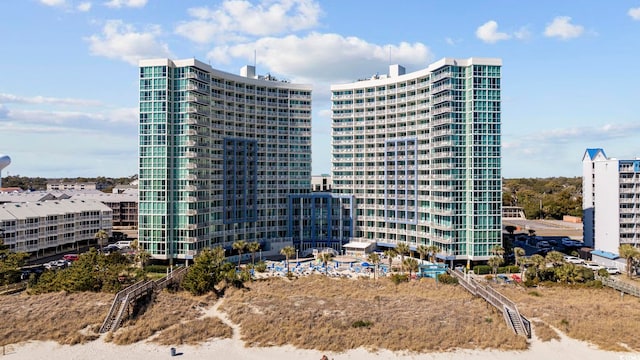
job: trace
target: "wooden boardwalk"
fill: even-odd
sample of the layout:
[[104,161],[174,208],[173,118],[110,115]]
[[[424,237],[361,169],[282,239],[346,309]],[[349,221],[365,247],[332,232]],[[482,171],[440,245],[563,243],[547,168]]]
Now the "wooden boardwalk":
[[153,293],[161,290],[173,283],[180,282],[186,273],[188,268],[186,267],[181,267],[171,272],[166,276],[156,281],[150,280],[143,280],[124,289],[117,293],[110,309],[99,331],[100,333],[104,333],[117,330],[120,326],[129,308],[137,302],[141,298],[152,295]]
[[596,279],[601,281],[603,285],[610,287],[621,292],[621,293],[625,293],[636,297],[640,297],[640,288],[629,283],[609,277],[610,278],[599,277],[601,276],[596,276]]
[[530,321],[520,314],[515,303],[491,287],[483,285],[479,283],[469,276],[457,270],[446,269],[448,273],[458,279],[458,283],[462,286],[474,296],[480,296],[502,313],[508,326],[513,330],[515,334],[524,336],[531,339],[531,326]]

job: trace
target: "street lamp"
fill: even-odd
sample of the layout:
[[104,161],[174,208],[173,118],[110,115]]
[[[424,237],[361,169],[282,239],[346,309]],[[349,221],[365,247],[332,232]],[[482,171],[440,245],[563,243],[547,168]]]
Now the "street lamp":
[[297,248],[296,250],[296,265],[298,262],[298,254],[299,250]]

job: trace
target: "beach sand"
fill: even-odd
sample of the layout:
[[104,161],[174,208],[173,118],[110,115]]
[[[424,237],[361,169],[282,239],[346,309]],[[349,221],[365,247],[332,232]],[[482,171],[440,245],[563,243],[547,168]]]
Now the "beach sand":
[[113,360],[136,359],[171,359],[181,360],[191,359],[195,360],[214,359],[244,360],[261,359],[297,360],[302,359],[319,360],[324,353],[333,360],[364,360],[377,359],[416,360],[454,360],[487,359],[504,360],[520,359],[529,360],[537,359],[549,360],[553,359],[572,360],[603,360],[640,359],[640,354],[613,352],[599,350],[589,344],[562,336],[560,341],[541,342],[535,338],[530,341],[530,349],[525,351],[499,351],[465,350],[441,353],[412,354],[386,351],[370,352],[364,349],[357,349],[341,353],[323,352],[315,350],[305,350],[288,347],[248,348],[238,339],[213,340],[198,346],[175,346],[177,356],[171,356],[171,347],[144,342],[123,346],[104,342],[102,338],[86,344],[70,346],[58,344],[54,342],[32,342],[7,346],[3,358],[10,360],[24,359],[29,360],[37,359],[58,360]]

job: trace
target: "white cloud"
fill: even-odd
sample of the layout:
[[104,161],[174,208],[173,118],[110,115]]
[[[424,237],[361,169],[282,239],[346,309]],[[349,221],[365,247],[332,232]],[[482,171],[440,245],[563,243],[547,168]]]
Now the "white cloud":
[[130,7],[141,8],[145,6],[147,2],[147,0],[111,0],[109,1],[104,3],[106,7],[115,8]]
[[101,35],[93,35],[86,39],[90,45],[90,51],[92,55],[103,56],[109,58],[122,60],[136,66],[139,60],[146,58],[161,57],[173,57],[166,43],[162,43],[156,39],[161,34],[161,30],[159,26],[151,26],[146,31],[138,32],[133,26],[126,24],[120,20],[108,20],[103,29]]
[[451,46],[456,46],[464,40],[460,39],[455,39],[448,37],[446,37],[445,40],[446,43]]
[[137,135],[138,115],[138,108],[99,109],[92,112],[88,111],[59,111],[23,109],[8,109],[0,105],[0,132],[5,133],[10,130],[14,132],[30,131],[37,132],[46,132],[105,133],[129,135],[133,134]]
[[583,34],[584,30],[583,26],[571,24],[572,18],[567,16],[557,16],[545,29],[544,35],[548,37],[558,37],[565,40],[578,37]]
[[63,98],[58,98],[38,96],[30,97],[24,97],[11,94],[0,93],[0,103],[8,103],[31,104],[43,104],[62,105],[85,106],[97,106],[101,105],[101,101],[81,99]]
[[498,32],[498,24],[495,20],[491,20],[477,28],[476,33],[476,37],[483,41],[487,43],[495,43],[499,41],[511,39],[511,35],[503,32]]
[[356,37],[344,37],[338,34],[330,34],[312,33],[304,37],[292,35],[281,38],[268,37],[260,39],[254,42],[234,45],[223,45],[214,48],[207,54],[207,58],[220,63],[227,63],[233,58],[245,59],[248,63],[253,61],[255,50],[257,54],[257,63],[266,66],[270,71],[290,77],[289,81],[313,83],[315,88],[323,81],[337,82],[346,81],[354,81],[354,74],[367,77],[377,72],[384,73],[389,63],[389,57],[391,53],[391,62],[403,65],[408,68],[413,67],[423,68],[433,59],[433,55],[428,47],[421,43],[409,43],[403,42],[396,45],[383,45],[373,44]]
[[77,5],[77,10],[81,12],[86,12],[90,10],[92,5],[91,2],[83,2]]
[[40,3],[44,4],[42,5],[53,6],[65,6],[66,4],[66,0],[40,0]]
[[520,40],[525,40],[530,38],[531,36],[531,34],[527,27],[523,27],[518,30],[519,31],[514,32],[513,36],[517,39]]
[[640,7],[636,8],[630,8],[628,11],[628,15],[634,20],[640,20]]
[[226,42],[242,40],[247,36],[267,36],[313,28],[317,26],[322,12],[318,3],[311,0],[263,0],[256,5],[244,0],[226,0],[218,8],[212,9],[205,7],[191,8],[187,11],[195,20],[183,22],[176,27],[175,32],[195,42],[202,43],[209,43],[213,41]]

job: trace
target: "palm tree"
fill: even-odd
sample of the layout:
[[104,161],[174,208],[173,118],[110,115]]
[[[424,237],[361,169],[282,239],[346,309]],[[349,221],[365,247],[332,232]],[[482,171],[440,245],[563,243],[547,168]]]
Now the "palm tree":
[[515,247],[513,250],[515,259],[516,266],[520,266],[519,267],[522,273],[522,268],[523,264],[521,260],[526,254],[525,250],[523,248],[519,247]]
[[534,254],[529,258],[529,262],[533,265],[534,265],[535,275],[536,278],[540,279],[539,273],[545,268],[546,264],[546,262],[545,258],[538,254]]
[[505,250],[502,246],[496,245],[491,248],[491,253],[497,256],[503,256],[505,252]]
[[323,265],[325,269],[325,274],[329,273],[328,272],[328,264],[334,256],[332,252],[325,251],[320,254],[319,253],[319,258]]
[[100,247],[101,250],[104,246],[106,246],[109,236],[107,232],[106,231],[101,229],[95,234],[95,238],[97,239],[98,246]]
[[400,255],[401,259],[401,272],[404,272],[404,257],[409,251],[409,245],[405,243],[402,242],[397,244],[396,249],[397,253]]
[[627,263],[626,265],[627,275],[630,279],[632,276],[632,267],[634,260],[640,257],[640,250],[632,245],[630,244],[623,244],[619,246],[619,253],[620,257],[625,258]]
[[242,254],[247,246],[247,242],[243,240],[237,240],[239,241],[235,241],[232,245],[232,248],[236,250],[238,253],[238,269],[240,269],[240,265],[242,256]]
[[492,267],[492,271],[495,276],[496,276],[498,267],[504,262],[504,259],[502,257],[495,255],[491,257],[490,257],[488,261],[488,265]]
[[391,248],[388,249],[383,252],[383,253],[388,260],[389,268],[388,270],[390,274],[392,270],[392,263],[393,259],[397,254],[396,250]]
[[564,261],[564,254],[558,251],[550,251],[545,257],[546,262],[551,264],[555,267],[561,265]]
[[280,252],[280,254],[285,256],[286,260],[287,273],[289,273],[289,259],[294,255],[296,251],[294,247],[292,246],[287,246],[283,248],[282,248]]
[[380,263],[381,262],[380,255],[376,253],[370,253],[367,258],[368,262],[374,265],[374,280],[376,280],[376,274],[378,271],[378,266]]
[[434,245],[429,245],[427,248],[428,251],[430,255],[430,261],[433,263],[435,263],[436,254],[440,251],[440,248],[438,246]]
[[425,259],[430,252],[429,251],[428,247],[425,245],[420,245],[417,247],[417,251],[419,254],[421,262]]
[[252,265],[255,265],[255,254],[259,249],[260,251],[260,243],[254,241],[247,244],[247,250],[251,252],[252,260]]
[[403,264],[406,269],[408,269],[409,273],[409,279],[411,279],[412,272],[417,272],[419,267],[418,262],[416,259],[412,258],[408,258],[404,260]]

